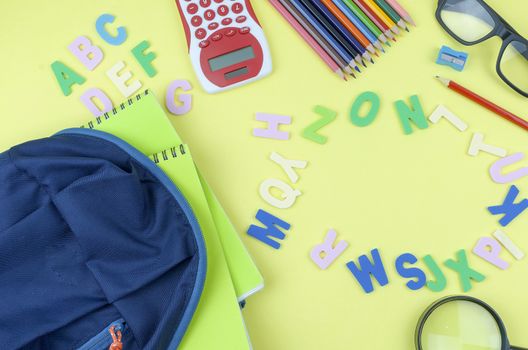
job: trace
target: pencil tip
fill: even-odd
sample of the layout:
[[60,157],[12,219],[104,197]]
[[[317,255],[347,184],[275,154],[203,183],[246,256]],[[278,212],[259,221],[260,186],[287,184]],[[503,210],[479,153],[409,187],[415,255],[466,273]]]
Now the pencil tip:
[[360,73],[361,73],[361,71],[359,67],[357,66],[356,65],[355,70]]
[[381,49],[382,53],[385,53],[385,51],[382,47]]
[[375,61],[371,58],[370,62],[373,64],[375,64]]
[[405,27],[405,30],[408,32],[410,32],[408,28],[409,27]]
[[375,57],[379,57],[379,54],[377,52],[373,53],[377,56]]

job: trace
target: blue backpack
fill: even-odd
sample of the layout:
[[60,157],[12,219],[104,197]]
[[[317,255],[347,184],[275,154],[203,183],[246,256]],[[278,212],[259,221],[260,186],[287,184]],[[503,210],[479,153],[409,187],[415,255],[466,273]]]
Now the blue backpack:
[[205,247],[199,225],[184,197],[169,179],[152,161],[123,141],[109,134],[92,130],[70,129],[48,138],[24,143],[0,154],[0,350],[20,349],[59,350],[63,349],[102,350],[177,349],[194,313],[203,288],[206,269]]

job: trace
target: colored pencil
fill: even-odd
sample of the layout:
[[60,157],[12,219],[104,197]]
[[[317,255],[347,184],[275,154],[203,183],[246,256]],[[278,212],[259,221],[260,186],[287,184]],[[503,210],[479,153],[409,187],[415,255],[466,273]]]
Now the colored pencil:
[[370,31],[376,35],[381,42],[390,46],[389,42],[387,38],[383,33],[380,28],[378,28],[364,12],[351,0],[342,0],[345,5],[359,18]]
[[342,46],[340,42],[335,39],[329,31],[325,29],[315,16],[302,4],[300,0],[289,0],[290,4],[291,2],[299,12],[316,30],[338,53],[346,62],[354,62],[354,56]]
[[288,11],[278,0],[269,0],[270,2],[283,17],[297,32],[305,41],[320,57],[332,71],[333,71],[342,79],[347,80],[346,77],[341,68],[327,53],[316,41]]
[[393,33],[398,34],[399,34],[399,30],[398,27],[395,22],[392,21],[387,15],[374,1],[375,0],[360,0],[365,3],[372,12],[376,13],[379,18],[390,28]]
[[528,121],[525,120],[519,117],[499,106],[481,96],[462,86],[451,80],[436,76],[437,79],[444,85],[450,89],[467,98],[477,103],[500,116],[526,130],[528,130]]
[[325,6],[321,0],[311,0],[314,6],[315,6],[322,16],[324,16],[333,26],[354,48],[360,52],[363,58],[369,61],[373,62],[372,58],[363,45],[358,40],[348,28],[345,28],[329,9]]
[[356,61],[363,63],[365,65],[361,58],[365,49],[365,48],[360,45],[359,46],[353,45],[347,41],[331,23],[325,17],[316,7],[311,0],[291,0],[292,2],[299,1],[310,12],[312,16],[316,18],[317,22],[332,35],[335,39]]
[[409,31],[405,23],[405,22],[399,14],[384,0],[375,0],[376,4],[386,13],[389,18],[404,30]]
[[[343,58],[340,52],[336,50],[332,42],[328,41],[326,37],[322,35],[320,31],[312,25],[312,24],[298,9],[290,0],[280,0],[281,3],[290,13],[303,27],[318,43],[336,63],[338,63],[341,67],[344,70],[348,73],[353,75],[351,67],[360,73],[360,71],[353,58],[347,59]],[[331,36],[328,32],[326,36]]]
[[346,6],[342,0],[322,0],[323,2],[328,3],[332,2],[350,21],[353,25],[357,27],[368,40],[380,51],[384,52],[384,50],[376,35],[370,31],[356,15]]
[[406,10],[399,4],[397,0],[386,0],[392,7],[395,11],[397,11],[404,20],[414,26],[416,26],[416,25],[412,18]]
[[396,41],[388,25],[373,11],[370,8],[363,0],[353,0],[356,5],[374,22],[376,26],[381,29],[388,38],[394,41]]

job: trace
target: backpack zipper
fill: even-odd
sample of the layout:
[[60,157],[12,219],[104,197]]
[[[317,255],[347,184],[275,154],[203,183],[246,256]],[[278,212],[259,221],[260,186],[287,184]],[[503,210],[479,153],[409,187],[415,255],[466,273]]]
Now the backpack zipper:
[[109,325],[102,331],[93,337],[83,345],[76,350],[123,350],[122,335],[126,328],[126,323],[124,319],[120,319],[113,322]]

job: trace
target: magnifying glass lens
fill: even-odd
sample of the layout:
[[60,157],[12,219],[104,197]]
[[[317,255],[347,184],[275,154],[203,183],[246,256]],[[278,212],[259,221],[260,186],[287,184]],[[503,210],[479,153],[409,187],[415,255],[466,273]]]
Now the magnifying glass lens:
[[499,327],[494,317],[483,307],[473,302],[461,300],[456,300],[441,305],[432,312],[426,320],[422,330],[421,339],[422,346],[424,350],[500,350],[502,341]]

